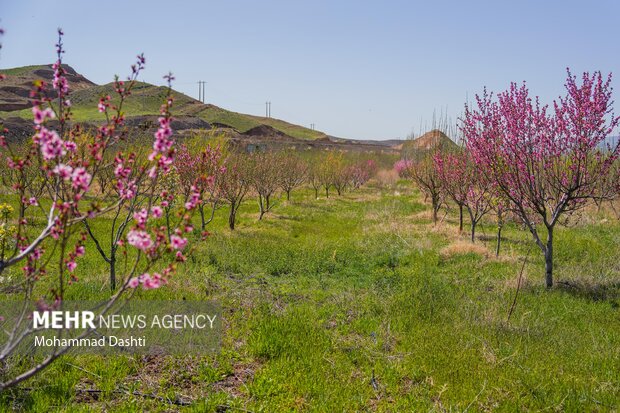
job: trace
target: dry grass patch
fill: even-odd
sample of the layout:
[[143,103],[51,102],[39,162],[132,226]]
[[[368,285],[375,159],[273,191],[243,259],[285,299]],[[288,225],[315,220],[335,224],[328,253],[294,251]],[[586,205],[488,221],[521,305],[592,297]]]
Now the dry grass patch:
[[396,184],[399,179],[398,173],[393,169],[382,169],[377,172],[375,179],[379,187],[392,187]]
[[411,215],[407,218],[410,218],[418,220],[432,220],[432,211],[428,210],[425,210]]
[[465,241],[459,240],[452,243],[440,250],[440,256],[443,258],[449,258],[454,256],[470,254],[474,254],[479,255],[485,258],[489,258],[491,254],[487,248],[480,244],[476,244]]

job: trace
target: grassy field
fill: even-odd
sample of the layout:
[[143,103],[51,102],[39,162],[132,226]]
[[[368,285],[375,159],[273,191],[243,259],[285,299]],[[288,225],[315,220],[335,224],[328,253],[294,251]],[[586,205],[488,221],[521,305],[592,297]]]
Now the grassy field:
[[[500,258],[494,257],[493,220],[483,221],[475,246],[458,233],[454,211],[433,227],[428,206],[410,185],[402,181],[393,187],[370,186],[341,197],[314,200],[312,190],[295,191],[291,202],[282,201],[259,223],[255,198],[248,199],[242,209],[237,231],[226,230],[226,210],[219,211],[209,230],[214,234],[203,242],[196,241],[196,250],[165,289],[138,293],[138,299],[212,299],[222,303],[226,329],[220,354],[200,357],[66,356],[38,377],[0,396],[2,409],[24,409],[34,411],[213,411],[248,412],[314,411],[319,412],[360,411],[400,412],[405,411],[614,411],[620,404],[620,224],[602,211],[585,214],[579,224],[556,231],[556,289],[544,289],[543,259],[526,232],[511,224],[504,230],[505,240]],[[105,267],[91,244],[85,257],[79,262],[82,280],[72,288],[75,299],[104,297]],[[525,256],[531,247],[516,307],[509,322],[507,318]]]

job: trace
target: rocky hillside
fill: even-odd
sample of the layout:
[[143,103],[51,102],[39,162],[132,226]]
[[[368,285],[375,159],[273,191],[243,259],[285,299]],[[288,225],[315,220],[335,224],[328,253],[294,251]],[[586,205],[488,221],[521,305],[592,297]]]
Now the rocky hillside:
[[[51,84],[53,77],[53,72],[52,65],[47,65],[29,66],[4,70],[0,71],[7,76],[0,84],[0,111],[16,111],[28,108],[32,106],[31,100],[29,96],[34,80],[43,80],[49,84]],[[78,91],[88,89],[96,85],[78,73],[68,65],[63,65],[66,72],[66,76],[72,91]]]

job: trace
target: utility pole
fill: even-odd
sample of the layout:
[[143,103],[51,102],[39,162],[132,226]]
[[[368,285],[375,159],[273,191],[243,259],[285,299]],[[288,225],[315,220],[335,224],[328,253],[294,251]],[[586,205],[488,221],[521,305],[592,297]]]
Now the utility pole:
[[268,109],[269,107],[268,113],[268,117],[271,118],[271,103],[269,100]]
[[198,81],[199,91],[199,95],[198,100],[203,103],[205,103],[205,87],[206,81]]

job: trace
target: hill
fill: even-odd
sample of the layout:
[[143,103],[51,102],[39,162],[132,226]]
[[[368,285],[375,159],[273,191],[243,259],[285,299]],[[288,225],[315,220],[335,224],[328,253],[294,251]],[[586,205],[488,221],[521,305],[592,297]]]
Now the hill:
[[415,139],[403,142],[401,148],[403,152],[408,152],[427,151],[437,147],[441,147],[448,150],[457,148],[457,144],[443,132],[437,129],[434,129]]
[[[14,111],[28,108],[32,106],[31,100],[29,96],[33,82],[37,80],[43,80],[48,83],[52,83],[53,73],[52,65],[46,65],[28,66],[4,70],[0,71],[7,76],[0,84],[0,111]],[[66,77],[72,90],[77,91],[87,89],[96,85],[67,65],[62,65],[66,73]]]
[[[303,140],[314,140],[327,136],[322,132],[313,130],[278,119],[256,116],[234,112],[209,104],[204,104],[178,91],[174,91],[175,103],[173,108],[175,116],[200,118],[210,124],[216,124],[220,127],[227,126],[243,133],[261,126],[266,126],[284,135]],[[50,83],[53,76],[51,65],[39,65],[0,70],[6,77],[0,84],[0,117],[5,119],[10,117],[33,118],[30,109],[32,105],[29,94],[33,81],[41,79]],[[104,116],[96,110],[99,98],[106,95],[115,96],[113,84],[97,85],[76,72],[71,66],[64,66],[71,89],[72,110],[76,121],[85,122],[96,122],[104,120]],[[167,92],[165,87],[139,82],[135,86],[132,94],[124,104],[124,112],[131,116],[156,116]]]

